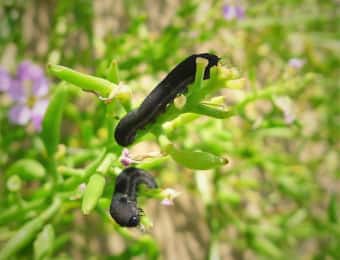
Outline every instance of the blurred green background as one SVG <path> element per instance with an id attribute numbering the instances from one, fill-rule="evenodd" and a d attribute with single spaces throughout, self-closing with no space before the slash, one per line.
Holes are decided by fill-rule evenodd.
<path id="1" fill-rule="evenodd" d="M 4 259 L 268 259 L 340 259 L 339 195 L 340 191 L 339 150 L 339 92 L 340 59 L 339 2 L 330 0 L 196 1 L 164 0 L 154 1 L 26 0 L 0 0 L 0 248 L 9 252 Z M 44 70 L 43 79 L 48 78 L 49 91 L 46 96 L 56 92 L 58 80 L 49 75 L 45 69 L 48 63 L 63 65 L 88 74 L 105 77 L 107 68 L 113 59 L 118 61 L 121 79 L 132 91 L 132 105 L 136 107 L 174 65 L 189 55 L 202 52 L 213 52 L 222 58 L 223 66 L 236 68 L 247 83 L 240 89 L 226 89 L 219 91 L 227 108 L 237 106 L 237 115 L 222 121 L 202 116 L 189 124 L 181 124 L 166 135 L 181 148 L 198 149 L 228 158 L 230 162 L 225 166 L 205 171 L 187 169 L 169 158 L 152 164 L 149 169 L 162 188 L 170 187 L 182 192 L 170 208 L 151 198 L 141 202 L 154 226 L 147 231 L 120 228 L 109 218 L 107 211 L 116 175 L 122 167 L 118 160 L 122 149 L 115 145 L 107 146 L 114 158 L 106 176 L 106 184 L 102 198 L 93 212 L 85 216 L 81 211 L 82 186 L 88 181 L 80 179 L 69 189 L 65 186 L 68 179 L 85 169 L 99 157 L 113 126 L 107 126 L 107 107 L 93 95 L 71 87 L 63 108 L 58 149 L 52 159 L 45 154 L 46 137 L 41 136 L 33 118 L 24 122 L 10 116 L 16 101 L 10 94 L 19 75 L 20 64 L 25 60 L 34 63 L 37 69 Z M 136 156 L 160 150 L 152 138 L 146 140 L 131 147 L 130 152 Z M 19 244 L 9 241 L 33 220 L 43 220 L 29 235 L 24 229 Z M 62 197 L 62 202 L 48 219 L 41 217 L 56 196 Z M 15 163 L 24 158 L 38 164 L 12 170 Z M 26 104 L 36 103 L 37 96 L 34 90 Z M 63 182 L 56 184 L 54 176 L 63 174 Z M 271 93 L 271 87 L 279 90 Z"/>

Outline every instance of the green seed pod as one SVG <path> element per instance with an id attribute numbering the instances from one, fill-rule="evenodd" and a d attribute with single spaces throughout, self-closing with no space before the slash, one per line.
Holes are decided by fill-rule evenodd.
<path id="1" fill-rule="evenodd" d="M 52 252 L 54 242 L 55 238 L 55 233 L 52 225 L 48 223 L 43 229 L 37 236 L 36 240 L 34 242 L 34 259 L 37 260 L 45 259 L 45 258 L 50 256 Z"/>
<path id="2" fill-rule="evenodd" d="M 45 177 L 46 173 L 45 169 L 40 163 L 35 160 L 29 159 L 20 159 L 12 164 L 7 171 L 8 176 L 9 175 L 15 175 L 15 174 L 21 177 L 22 179 L 27 180 L 37 180 L 42 179 Z"/>
<path id="3" fill-rule="evenodd" d="M 102 196 L 105 185 L 105 179 L 102 175 L 98 174 L 93 174 L 90 178 L 85 191 L 84 194 L 82 202 L 82 210 L 83 214 L 87 215 L 94 209 L 97 204 L 97 203 L 101 196 Z"/>
<path id="4" fill-rule="evenodd" d="M 63 66 L 49 64 L 48 67 L 50 73 L 55 76 L 59 78 L 77 86 L 86 91 L 89 91 L 97 93 L 100 96 L 104 98 L 108 98 L 112 92 L 114 88 L 114 84 L 107 80 L 97 77 L 92 76 L 82 73 L 73 70 Z"/>
<path id="5" fill-rule="evenodd" d="M 178 163 L 188 168 L 194 169 L 205 170 L 213 168 L 224 165 L 224 164 L 229 163 L 227 159 L 216 156 L 210 153 L 200 151 L 184 150 L 179 150 L 175 148 L 172 144 L 169 144 L 165 146 L 164 150 Z"/>
<path id="6" fill-rule="evenodd" d="M 44 117 L 42 124 L 42 131 L 41 136 L 44 142 L 47 152 L 50 157 L 54 155 L 57 150 L 57 147 L 59 143 L 60 135 L 60 130 L 62 118 L 63 111 L 67 97 L 67 89 L 65 85 L 59 85 L 51 99 Z"/>
<path id="7" fill-rule="evenodd" d="M 33 240 L 35 236 L 44 225 L 57 211 L 61 205 L 61 201 L 59 198 L 55 198 L 51 206 L 40 215 L 34 219 L 28 222 L 20 228 L 17 232 L 2 248 L 0 252 L 0 260 L 6 260 L 8 259 L 17 252 L 29 244 Z"/>

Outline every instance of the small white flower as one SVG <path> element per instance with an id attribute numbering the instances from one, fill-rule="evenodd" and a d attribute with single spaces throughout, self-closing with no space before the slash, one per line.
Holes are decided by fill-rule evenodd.
<path id="1" fill-rule="evenodd" d="M 166 198 L 162 200 L 161 203 L 162 205 L 167 206 L 172 206 L 173 205 L 173 201 L 169 200 L 171 199 Z"/>
<path id="2" fill-rule="evenodd" d="M 86 184 L 85 183 L 81 183 L 78 188 L 81 193 L 83 193 L 84 192 L 86 188 Z"/>
<path id="3" fill-rule="evenodd" d="M 169 206 L 173 205 L 173 200 L 181 194 L 181 192 L 179 192 L 171 188 L 166 188 L 161 192 L 163 199 L 161 202 L 161 204 L 165 206 Z"/>
<path id="4" fill-rule="evenodd" d="M 290 124 L 294 122 L 296 118 L 295 112 L 294 109 L 294 104 L 291 99 L 287 96 L 281 96 L 274 99 L 274 104 L 282 111 L 284 116 L 284 122 L 285 120 L 286 124 Z"/>

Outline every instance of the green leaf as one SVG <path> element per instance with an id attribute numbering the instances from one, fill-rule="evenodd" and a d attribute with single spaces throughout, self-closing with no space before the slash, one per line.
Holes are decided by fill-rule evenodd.
<path id="1" fill-rule="evenodd" d="M 45 169 L 40 163 L 35 160 L 31 159 L 20 159 L 12 164 L 7 171 L 7 175 L 17 175 L 21 177 L 22 179 L 27 180 L 33 180 L 42 179 L 45 177 L 46 173 Z"/>
<path id="2" fill-rule="evenodd" d="M 102 175 L 98 174 L 94 174 L 90 178 L 86 188 L 82 202 L 82 210 L 83 214 L 87 215 L 88 214 L 94 209 L 103 193 L 103 192 L 105 185 L 105 179 Z"/>
<path id="3" fill-rule="evenodd" d="M 109 80 L 114 83 L 117 84 L 119 83 L 120 79 L 119 75 L 119 71 L 118 64 L 116 60 L 112 60 L 109 67 L 107 71 L 107 76 L 108 80 Z"/>
<path id="4" fill-rule="evenodd" d="M 328 209 L 328 217 L 329 221 L 333 223 L 337 223 L 338 222 L 337 209 L 337 200 L 335 194 L 332 194 L 332 195 L 329 202 Z"/>
<path id="5" fill-rule="evenodd" d="M 201 151 L 183 150 L 176 149 L 172 144 L 169 144 L 165 146 L 164 150 L 178 163 L 188 168 L 195 169 L 205 170 L 218 167 L 223 165 L 227 163 L 228 161 L 227 159 L 213 155 L 213 154 Z"/>
<path id="6" fill-rule="evenodd" d="M 49 103 L 47 110 L 42 123 L 42 131 L 41 136 L 42 138 L 49 157 L 53 156 L 57 150 L 57 147 L 59 143 L 62 118 L 64 108 L 67 97 L 67 88 L 64 84 L 60 84 L 57 88 Z"/>
<path id="7" fill-rule="evenodd" d="M 55 238 L 55 233 L 52 225 L 48 223 L 43 229 L 37 236 L 36 240 L 34 242 L 34 259 L 36 260 L 40 260 L 45 258 L 51 255 Z"/>

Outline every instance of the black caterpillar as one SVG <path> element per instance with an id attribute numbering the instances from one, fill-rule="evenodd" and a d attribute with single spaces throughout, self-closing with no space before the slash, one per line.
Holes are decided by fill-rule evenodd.
<path id="1" fill-rule="evenodd" d="M 139 184 L 146 184 L 150 188 L 157 188 L 157 185 L 153 177 L 143 170 L 137 168 L 131 167 L 123 170 L 116 179 L 116 183 L 111 202 L 110 209 L 110 214 L 115 221 L 121 226 L 126 227 L 133 227 L 138 226 L 140 222 L 140 218 L 143 214 L 143 210 L 137 206 L 137 189 Z"/>
<path id="2" fill-rule="evenodd" d="M 137 109 L 130 112 L 123 117 L 118 124 L 115 130 L 115 138 L 117 143 L 122 146 L 127 146 L 133 143 L 137 132 L 139 129 L 143 129 L 146 125 L 154 121 L 158 115 L 165 111 L 167 105 L 174 100 L 176 96 L 186 92 L 188 85 L 194 82 L 196 70 L 196 58 L 199 57 L 204 58 L 208 60 L 208 64 L 205 69 L 204 74 L 204 79 L 210 78 L 210 68 L 217 65 L 220 58 L 215 55 L 207 53 L 203 53 L 201 54 L 195 54 L 188 57 L 174 68 L 151 92 Z"/>

